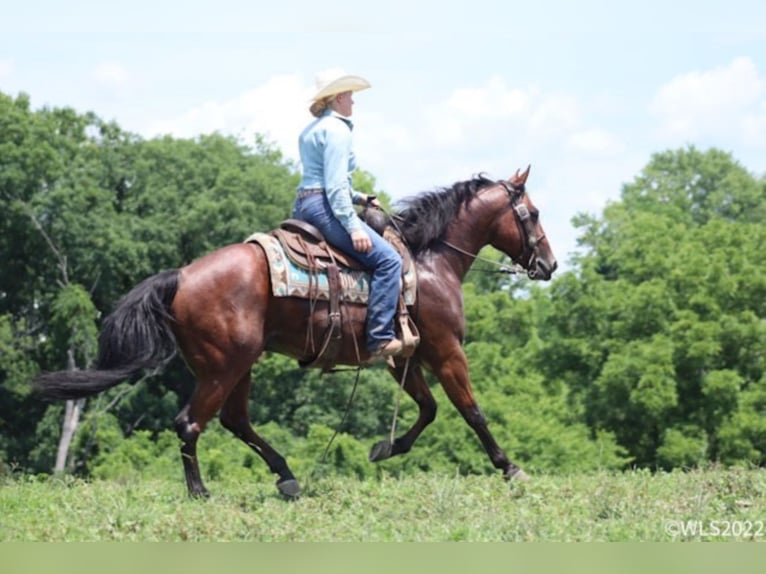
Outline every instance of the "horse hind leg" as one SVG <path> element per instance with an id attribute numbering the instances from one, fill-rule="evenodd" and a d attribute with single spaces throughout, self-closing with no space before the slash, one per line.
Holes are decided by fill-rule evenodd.
<path id="1" fill-rule="evenodd" d="M 209 497 L 209 493 L 205 486 L 201 476 L 197 454 L 197 442 L 206 425 L 219 410 L 237 382 L 237 378 L 223 377 L 215 377 L 208 375 L 199 378 L 191 398 L 174 420 L 176 432 L 182 443 L 181 452 L 187 486 L 190 497 L 194 498 Z"/>
<path id="2" fill-rule="evenodd" d="M 228 397 L 223 406 L 220 417 L 221 424 L 246 444 L 263 459 L 274 474 L 278 475 L 277 488 L 282 495 L 288 499 L 297 498 L 300 494 L 300 486 L 288 466 L 285 459 L 266 441 L 255 432 L 249 420 L 248 408 L 249 392 L 251 381 L 250 375 L 248 372 L 237 384 Z"/>
<path id="3" fill-rule="evenodd" d="M 181 453 L 187 487 L 189 496 L 193 498 L 206 498 L 210 496 L 209 492 L 205 487 L 201 477 L 197 455 L 197 442 L 202 430 L 202 426 L 199 422 L 191 420 L 189 416 L 190 405 L 188 403 L 178 415 L 175 420 L 175 426 L 176 432 L 182 443 L 181 448 Z"/>

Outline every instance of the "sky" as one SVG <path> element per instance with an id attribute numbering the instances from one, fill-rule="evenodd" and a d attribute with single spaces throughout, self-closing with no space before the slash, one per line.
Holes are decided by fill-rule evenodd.
<path id="1" fill-rule="evenodd" d="M 577 213 L 599 214 L 648 163 L 653 153 L 693 146 L 703 151 L 713 147 L 725 151 L 756 177 L 766 176 L 766 1 L 618 1 L 484 0 L 355 2 L 347 1 L 141 0 L 105 2 L 101 0 L 28 0 L 5 6 L 0 14 L 0 91 L 8 95 L 29 94 L 33 108 L 69 107 L 117 122 L 124 130 L 149 138 L 167 134 L 185 138 L 216 131 L 252 142 L 256 133 L 263 135 L 289 159 L 297 160 L 297 135 L 311 119 L 307 108 L 318 76 L 332 69 L 365 76 L 373 87 L 355 95 L 354 142 L 359 167 L 375 176 L 379 188 L 397 200 L 483 174 L 499 179 L 532 165 L 527 187 L 562 269 L 576 250 L 578 231 L 570 222 Z"/>

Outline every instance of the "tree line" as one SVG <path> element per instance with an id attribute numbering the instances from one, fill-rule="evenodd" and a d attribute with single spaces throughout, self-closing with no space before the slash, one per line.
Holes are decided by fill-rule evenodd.
<path id="1" fill-rule="evenodd" d="M 763 465 L 766 446 L 766 225 L 766 181 L 749 173 L 727 152 L 689 147 L 655 153 L 644 168 L 599 215 L 583 214 L 574 219 L 581 248 L 570 269 L 545 286 L 472 271 L 464 285 L 467 331 L 465 346 L 477 395 L 495 436 L 513 458 L 532 471 L 562 472 L 635 466 L 657 469 L 686 468 L 709 463 Z M 100 118 L 68 108 L 32 109 L 27 95 L 0 95 L 0 473 L 63 470 L 89 476 L 117 477 L 132 473 L 179 474 L 178 446 L 171 422 L 193 388 L 191 376 L 179 359 L 161 375 L 149 375 L 136 386 L 119 387 L 90 400 L 55 404 L 42 402 L 31 392 L 30 380 L 41 370 L 88 367 L 95 357 L 99 324 L 120 296 L 144 278 L 166 268 L 178 267 L 212 250 L 273 227 L 289 215 L 299 177 L 298 168 L 261 136 L 247 142 L 218 134 L 144 139 Z M 346 411 L 354 382 L 353 373 L 325 375 L 301 369 L 288 358 L 270 354 L 254 367 L 250 414 L 265 436 L 287 455 L 296 471 L 316 469 L 367 476 L 420 469 L 450 472 L 493 472 L 476 438 L 436 388 L 439 414 L 409 454 L 374 466 L 366 462 L 367 448 L 390 429 L 398 385 L 379 367 L 362 372 L 353 407 Z M 214 427 L 201 438 L 200 459 L 207 474 L 268 475 L 265 466 L 239 443 Z M 359 172 L 356 187 L 388 198 L 371 173 Z M 415 406 L 404 397 L 398 423 L 403 426 L 416 416 Z M 326 457 L 320 458 L 335 430 L 340 431 Z"/>

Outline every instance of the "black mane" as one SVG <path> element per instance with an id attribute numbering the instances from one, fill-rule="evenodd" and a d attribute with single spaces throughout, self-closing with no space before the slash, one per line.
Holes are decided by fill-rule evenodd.
<path id="1" fill-rule="evenodd" d="M 444 188 L 422 193 L 416 196 L 403 200 L 404 206 L 395 217 L 397 228 L 402 234 L 413 254 L 417 254 L 430 248 L 433 242 L 443 236 L 449 224 L 454 220 L 462 206 L 467 206 L 479 191 L 487 187 L 498 184 L 483 175 L 479 175 L 470 180 L 455 183 L 451 188 Z"/>

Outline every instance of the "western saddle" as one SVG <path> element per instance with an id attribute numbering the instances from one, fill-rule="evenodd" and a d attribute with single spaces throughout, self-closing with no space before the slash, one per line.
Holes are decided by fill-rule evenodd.
<path id="1" fill-rule="evenodd" d="M 343 299 L 340 271 L 341 267 L 353 270 L 369 271 L 366 267 L 352 257 L 336 249 L 327 242 L 320 231 L 309 223 L 295 219 L 287 219 L 281 223 L 280 227 L 270 232 L 281 244 L 288 258 L 296 265 L 308 271 L 310 282 L 315 288 L 310 290 L 310 299 L 315 302 L 318 289 L 318 275 L 326 272 L 329 290 L 329 324 L 320 347 L 312 357 L 300 363 L 302 367 L 310 368 L 319 367 L 324 372 L 332 370 L 341 347 L 343 335 L 342 326 L 342 307 Z M 403 356 L 408 357 L 414 352 L 420 338 L 416 327 L 410 316 L 403 296 L 400 291 L 396 322 L 403 344 Z M 403 259 L 403 273 L 413 264 L 409 252 L 401 240 L 394 241 L 388 236 L 391 231 L 386 231 L 385 235 Z M 307 352 L 315 353 L 313 325 L 309 320 L 307 338 Z M 394 233 L 394 238 L 399 239 Z"/>

